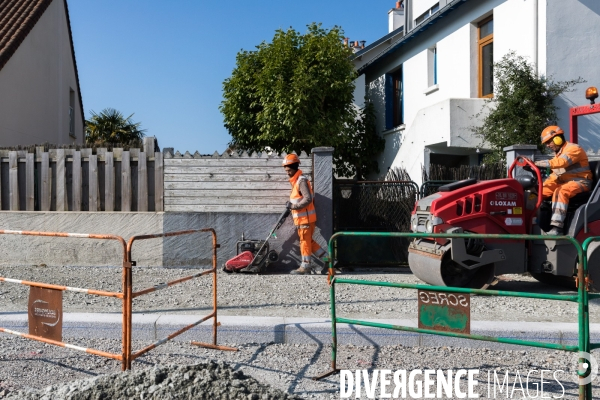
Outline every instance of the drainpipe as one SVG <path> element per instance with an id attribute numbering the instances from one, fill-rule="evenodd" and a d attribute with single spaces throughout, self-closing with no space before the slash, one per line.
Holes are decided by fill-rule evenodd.
<path id="1" fill-rule="evenodd" d="M 404 0 L 403 5 L 404 3 L 404 35 L 407 35 L 411 28 L 410 21 L 411 20 L 410 16 L 412 13 L 412 0 Z"/>
<path id="2" fill-rule="evenodd" d="M 533 62 L 536 75 L 539 75 L 538 60 L 538 35 L 539 37 L 538 28 L 538 0 L 533 0 L 534 14 L 533 28 L 534 32 L 533 39 Z"/>

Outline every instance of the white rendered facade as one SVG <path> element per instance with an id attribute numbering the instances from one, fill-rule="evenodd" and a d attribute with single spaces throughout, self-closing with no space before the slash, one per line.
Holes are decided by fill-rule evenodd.
<path id="1" fill-rule="evenodd" d="M 476 148 L 482 145 L 481 139 L 472 135 L 471 128 L 482 122 L 474 116 L 483 108 L 484 100 L 479 93 L 479 60 L 478 25 L 489 18 L 493 18 L 493 62 L 499 62 L 505 54 L 512 51 L 536 65 L 538 72 L 560 81 L 581 77 L 587 81 L 574 87 L 574 91 L 561 95 L 556 104 L 560 107 L 558 123 L 567 131 L 569 127 L 568 107 L 587 103 L 583 94 L 587 86 L 600 86 L 598 43 L 595 32 L 600 31 L 600 1 L 589 0 L 440 0 L 405 0 L 405 25 L 409 28 L 393 43 L 389 44 L 383 57 L 368 54 L 381 54 L 382 44 L 377 42 L 358 53 L 354 63 L 364 79 L 367 93 L 376 106 L 378 117 L 378 130 L 386 142 L 386 149 L 379 159 L 380 177 L 391 167 L 405 167 L 413 180 L 420 184 L 422 166 L 428 167 L 430 162 L 441 163 L 458 155 L 461 163 L 478 164 L 481 158 Z M 600 148 L 600 117 L 590 117 L 580 125 L 580 142 L 587 149 L 597 153 Z M 389 85 L 399 74 L 401 68 L 402 123 L 390 119 L 392 93 Z M 415 18 L 438 8 L 430 18 L 415 28 Z"/>

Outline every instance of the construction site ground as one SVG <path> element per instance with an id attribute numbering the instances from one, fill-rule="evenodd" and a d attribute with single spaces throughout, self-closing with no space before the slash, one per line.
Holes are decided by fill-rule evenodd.
<path id="1" fill-rule="evenodd" d="M 303 397 L 322 399 L 339 398 L 339 376 L 332 376 L 318 382 L 309 379 L 330 369 L 331 341 L 329 289 L 325 275 L 296 276 L 275 269 L 264 275 L 218 274 L 219 335 L 219 343 L 240 348 L 238 352 L 223 352 L 190 346 L 189 340 L 197 332 L 160 346 L 133 362 L 133 372 L 152 366 L 183 365 L 216 361 L 223 361 L 264 383 L 288 393 Z M 344 369 L 419 369 L 479 368 L 483 377 L 489 371 L 563 369 L 564 398 L 577 398 L 577 386 L 573 381 L 573 353 L 471 341 L 454 342 L 439 335 L 435 342 L 427 338 L 387 336 L 383 329 L 360 330 L 350 326 L 340 337 L 338 367 Z M 47 386 L 119 372 L 120 362 L 2 334 L 0 340 L 0 397 L 13 395 L 24 389 L 41 389 Z M 575 303 L 520 298 L 471 296 L 471 325 L 477 329 L 489 330 L 562 341 L 576 340 L 577 307 Z M 138 334 L 134 334 L 134 350 L 152 343 L 144 335 L 143 318 L 166 317 L 170 325 L 207 315 L 212 309 L 212 278 L 206 276 L 134 299 L 134 321 L 141 320 Z M 336 289 L 337 317 L 387 321 L 412 321 L 416 327 L 417 299 L 415 290 L 373 286 L 339 285 Z M 76 321 L 105 320 L 115 329 L 100 330 L 88 323 L 88 330 L 70 331 L 64 340 L 76 345 L 116 352 L 120 352 L 119 321 L 122 305 L 121 300 L 64 291 L 63 304 L 66 325 L 69 315 L 77 316 Z M 10 278 L 111 291 L 121 291 L 121 267 L 61 267 L 22 265 L 0 267 L 0 276 Z M 25 285 L 0 283 L 0 326 L 21 326 L 26 319 L 29 288 Z M 419 283 L 408 268 L 358 268 L 342 271 L 345 278 L 395 282 Z M 133 290 L 142 289 L 195 273 L 195 269 L 170 269 L 134 267 Z M 542 284 L 527 276 L 512 275 L 503 277 L 493 289 L 549 293 L 571 293 L 567 290 Z M 591 338 L 600 335 L 600 301 L 594 299 L 590 304 Z M 268 330 L 283 323 L 293 325 L 295 330 L 284 330 L 283 336 Z M 551 394 L 560 396 L 562 388 L 550 385 Z M 144 395 L 146 388 L 140 386 L 141 398 L 153 398 L 150 394 Z M 255 326 L 253 337 L 248 326 Z M 594 387 L 600 393 L 596 379 Z"/>

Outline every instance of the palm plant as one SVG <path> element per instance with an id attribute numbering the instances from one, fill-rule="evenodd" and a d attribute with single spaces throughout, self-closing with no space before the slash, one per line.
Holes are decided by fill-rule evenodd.
<path id="1" fill-rule="evenodd" d="M 92 117 L 86 120 L 86 144 L 113 143 L 128 143 L 137 142 L 141 143 L 142 138 L 145 136 L 145 129 L 140 129 L 141 123 L 132 121 L 133 114 L 126 117 L 120 112 L 112 108 L 106 108 L 99 113 L 91 111 Z"/>

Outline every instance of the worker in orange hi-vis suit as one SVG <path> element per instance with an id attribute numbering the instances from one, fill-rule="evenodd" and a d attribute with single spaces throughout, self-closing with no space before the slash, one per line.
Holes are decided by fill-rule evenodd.
<path id="1" fill-rule="evenodd" d="M 567 211 L 569 199 L 582 192 L 590 191 L 592 183 L 592 175 L 586 153 L 579 145 L 567 142 L 564 137 L 564 132 L 559 126 L 548 126 L 541 133 L 541 142 L 556 153 L 552 160 L 542 160 L 534 162 L 536 166 L 550 168 L 554 172 L 544 181 L 542 194 L 544 198 L 552 197 L 552 216 L 551 221 L 552 229 L 546 233 L 553 235 L 563 235 L 563 226 Z"/>
<path id="2" fill-rule="evenodd" d="M 293 154 L 288 154 L 283 161 L 283 166 L 289 178 L 292 188 L 289 200 L 285 206 L 291 210 L 294 222 L 297 228 L 300 241 L 300 250 L 302 259 L 301 264 L 298 269 L 291 271 L 291 274 L 306 274 L 317 273 L 311 265 L 311 257 L 313 254 L 324 261 L 328 261 L 325 252 L 312 238 L 316 225 L 317 216 L 313 202 L 314 196 L 310 183 L 299 168 L 300 161 L 297 155 Z"/>

